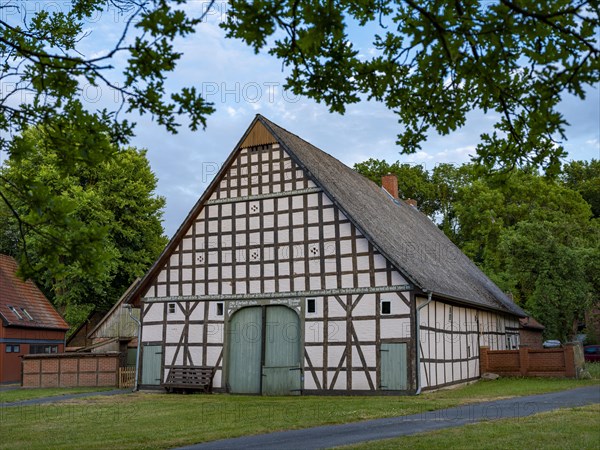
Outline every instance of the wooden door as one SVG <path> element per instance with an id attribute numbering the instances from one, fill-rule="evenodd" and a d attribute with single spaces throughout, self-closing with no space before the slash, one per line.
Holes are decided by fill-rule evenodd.
<path id="1" fill-rule="evenodd" d="M 143 349 L 141 383 L 143 385 L 159 385 L 162 380 L 161 373 L 162 351 L 162 346 L 158 345 L 144 345 Z"/>
<path id="2" fill-rule="evenodd" d="M 381 384 L 380 388 L 383 390 L 407 390 L 407 343 L 382 343 L 380 348 L 381 366 Z"/>
<path id="3" fill-rule="evenodd" d="M 227 367 L 229 391 L 233 393 L 259 394 L 261 390 L 261 362 L 262 340 L 262 308 L 259 306 L 240 309 L 232 315 L 228 331 L 228 362 Z"/>
<path id="4" fill-rule="evenodd" d="M 264 363 L 262 372 L 263 378 L 262 394 L 267 395 L 299 395 L 301 391 L 301 381 L 302 373 L 300 365 L 300 325 L 297 313 L 291 309 L 284 306 L 267 306 L 266 311 L 266 327 L 264 335 Z"/>

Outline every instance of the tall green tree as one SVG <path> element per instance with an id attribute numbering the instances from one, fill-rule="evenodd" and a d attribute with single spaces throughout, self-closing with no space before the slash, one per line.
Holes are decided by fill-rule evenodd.
<path id="1" fill-rule="evenodd" d="M 572 161 L 566 164 L 562 169 L 561 178 L 566 186 L 580 193 L 583 198 L 587 201 L 591 208 L 595 218 L 600 218 L 600 160 L 596 159 L 589 161 Z"/>
<path id="2" fill-rule="evenodd" d="M 78 264 L 82 273 L 93 275 L 107 253 L 98 232 L 106 222 L 104 217 L 96 217 L 99 223 L 95 230 L 90 225 L 95 214 L 91 206 L 96 200 L 85 195 L 92 195 L 84 190 L 77 200 L 74 192 L 61 198 L 52 188 L 44 186 L 35 172 L 27 171 L 28 162 L 40 158 L 35 147 L 22 142 L 21 134 L 33 128 L 43 131 L 43 141 L 53 155 L 56 178 L 78 178 L 86 165 L 90 174 L 102 169 L 102 164 L 115 164 L 116 146 L 125 146 L 133 135 L 135 124 L 127 120 L 127 113 L 148 114 L 169 132 L 176 133 L 183 121 L 193 130 L 206 126 L 206 117 L 215 110 L 192 85 L 176 90 L 166 88 L 167 75 L 174 71 L 182 54 L 175 45 L 176 40 L 192 35 L 202 24 L 214 1 L 207 2 L 204 9 L 195 16 L 186 9 L 185 0 L 70 0 L 65 2 L 1 2 L 0 7 L 0 80 L 0 152 L 7 152 L 13 172 L 22 164 L 23 170 L 17 181 L 0 173 L 0 199 L 19 227 L 28 229 L 20 238 L 32 239 L 34 228 L 36 239 L 48 238 L 47 245 L 22 243 L 21 248 L 29 263 L 26 272 L 35 264 L 55 264 L 52 270 L 60 272 L 65 259 Z M 95 111 L 85 98 L 90 88 L 117 100 L 114 108 Z M 81 227 L 73 214 L 76 202 L 89 203 L 88 227 Z M 102 32 L 103 49 L 91 50 L 93 41 Z M 95 25 L 104 23 L 110 25 L 110 34 Z M 37 248 L 37 254 L 25 255 L 32 248 Z M 58 247 L 62 250 L 61 259 L 56 256 Z"/>
<path id="3" fill-rule="evenodd" d="M 597 28 L 600 24 L 600 11 L 597 0 L 554 0 L 549 2 L 534 0 L 454 0 L 338 1 L 312 2 L 253 0 L 232 0 L 227 22 L 223 24 L 229 36 L 243 40 L 257 52 L 265 48 L 291 70 L 286 85 L 296 94 L 305 95 L 329 106 L 330 110 L 343 113 L 347 105 L 369 98 L 383 103 L 398 115 L 401 126 L 398 142 L 404 153 L 416 152 L 431 130 L 444 135 L 464 126 L 468 112 L 475 109 L 498 116 L 494 131 L 482 134 L 476 160 L 489 168 L 534 165 L 557 174 L 564 151 L 559 141 L 564 138 L 566 121 L 557 108 L 562 96 L 568 93 L 585 99 L 586 90 L 600 80 Z"/>
<path id="4" fill-rule="evenodd" d="M 28 131 L 12 141 L 16 153 L 27 155 L 16 161 L 10 159 L 0 173 L 10 187 L 6 200 L 15 213 L 8 216 L 7 227 L 2 230 L 0 242 L 9 246 L 8 250 L 19 258 L 21 275 L 33 278 L 55 304 L 67 311 L 67 319 L 76 322 L 83 311 L 91 309 L 105 310 L 113 304 L 135 278 L 142 275 L 156 258 L 166 243 L 161 222 L 164 199 L 154 194 L 157 181 L 143 151 L 132 148 L 119 149 L 110 143 L 108 137 L 96 137 L 99 144 L 107 146 L 113 154 L 112 158 L 92 167 L 84 163 L 73 162 L 66 172 L 61 160 L 64 155 L 53 143 L 44 129 L 36 128 Z"/>

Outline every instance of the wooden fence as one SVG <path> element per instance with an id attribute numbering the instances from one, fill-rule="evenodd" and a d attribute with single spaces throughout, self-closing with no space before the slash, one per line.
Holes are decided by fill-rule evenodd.
<path id="1" fill-rule="evenodd" d="M 119 388 L 122 389 L 129 388 L 133 388 L 135 383 L 135 367 L 120 367 L 119 370 Z"/>
<path id="2" fill-rule="evenodd" d="M 549 349 L 532 349 L 522 344 L 518 350 L 498 350 L 492 351 L 487 347 L 480 347 L 480 374 L 489 372 L 506 376 L 560 377 L 575 378 L 583 365 L 583 358 L 580 358 L 581 348 L 578 344 L 568 344 L 564 347 Z"/>

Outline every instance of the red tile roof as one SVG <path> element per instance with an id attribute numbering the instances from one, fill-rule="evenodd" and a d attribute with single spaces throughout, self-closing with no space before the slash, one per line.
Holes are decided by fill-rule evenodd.
<path id="1" fill-rule="evenodd" d="M 0 316 L 5 324 L 11 326 L 67 330 L 69 326 L 55 309 L 44 295 L 31 280 L 24 281 L 16 275 L 18 267 L 16 260 L 9 256 L 0 254 Z M 27 312 L 31 318 L 28 317 Z"/>

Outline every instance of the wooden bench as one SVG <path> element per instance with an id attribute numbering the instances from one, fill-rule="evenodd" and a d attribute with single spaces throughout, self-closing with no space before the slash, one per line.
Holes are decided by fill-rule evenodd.
<path id="1" fill-rule="evenodd" d="M 169 393 L 178 390 L 188 391 L 189 390 L 201 390 L 206 393 L 212 393 L 212 381 L 216 370 L 214 367 L 204 366 L 197 366 L 187 367 L 181 366 L 179 367 L 172 367 L 169 372 L 166 382 L 161 384 Z"/>

